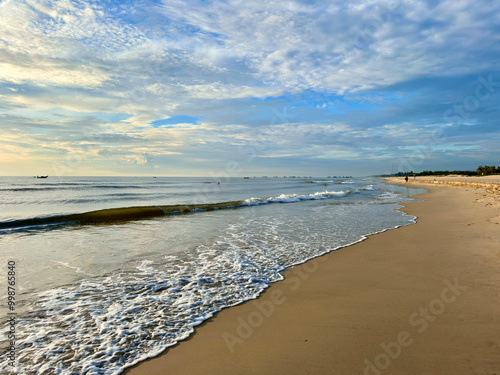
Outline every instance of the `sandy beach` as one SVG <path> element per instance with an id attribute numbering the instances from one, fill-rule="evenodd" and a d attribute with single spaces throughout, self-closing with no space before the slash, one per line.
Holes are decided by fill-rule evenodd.
<path id="1" fill-rule="evenodd" d="M 499 175 L 491 178 L 411 178 L 407 186 L 427 188 L 429 192 L 418 197 L 425 200 L 405 204 L 401 211 L 418 217 L 416 224 L 374 235 L 362 242 L 310 261 L 287 271 L 284 280 L 270 286 L 260 298 L 225 310 L 197 328 L 194 335 L 155 358 L 141 363 L 126 371 L 127 375 L 182 374 L 411 374 L 500 374 L 500 197 L 498 193 Z M 404 184 L 404 179 L 398 178 L 390 183 Z M 473 184 L 495 184 L 486 186 Z"/>

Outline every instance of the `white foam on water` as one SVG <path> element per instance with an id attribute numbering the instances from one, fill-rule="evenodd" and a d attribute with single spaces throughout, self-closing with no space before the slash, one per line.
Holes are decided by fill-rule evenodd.
<path id="1" fill-rule="evenodd" d="M 150 260 L 142 260 L 138 266 L 135 268 L 137 269 L 144 272 L 149 273 L 153 272 L 154 269 L 153 268 L 148 265 L 150 265 L 154 262 Z"/>
<path id="2" fill-rule="evenodd" d="M 162 256 L 153 260 L 146 257 L 137 261 L 126 270 L 99 277 L 90 277 L 80 282 L 39 293 L 28 314 L 19 318 L 16 328 L 18 347 L 15 374 L 119 374 L 123 369 L 143 360 L 157 355 L 167 348 L 188 337 L 196 326 L 207 320 L 220 310 L 257 297 L 271 283 L 283 279 L 281 272 L 285 269 L 331 251 L 364 240 L 367 235 L 414 222 L 414 217 L 393 211 L 394 207 L 382 204 L 332 206 L 327 204 L 315 204 L 304 217 L 291 215 L 262 217 L 246 217 L 224 228 L 215 239 L 201 243 L 194 251 Z M 251 206 L 272 203 L 286 203 L 307 200 L 316 200 L 347 196 L 350 191 L 325 191 L 307 195 L 287 194 L 261 199 L 253 198 L 244 202 Z M 0 371 L 9 375 L 5 353 L 0 356 Z M 383 193 L 376 197 L 382 199 L 399 198 L 395 193 Z M 364 216 L 365 206 L 378 211 Z M 357 215 L 348 215 L 356 209 Z"/>
<path id="3" fill-rule="evenodd" d="M 381 199 L 396 199 L 401 198 L 401 195 L 393 192 L 384 192 L 384 193 L 377 195 L 376 198 Z"/>
<path id="4" fill-rule="evenodd" d="M 273 270 L 267 270 L 243 255 L 230 240 L 223 239 L 211 246 L 200 246 L 192 259 L 170 260 L 183 266 L 171 267 L 167 264 L 157 265 L 147 260 L 140 261 L 134 273 L 111 275 L 98 282 L 86 281 L 74 286 L 50 290 L 39 294 L 36 302 L 28 316 L 18 322 L 17 329 L 19 340 L 18 364 L 15 370 L 19 374 L 119 374 L 124 367 L 145 358 L 159 354 L 164 349 L 189 336 L 195 327 L 223 308 L 254 298 L 270 283 L 281 278 L 280 267 L 265 261 Z"/>
<path id="5" fill-rule="evenodd" d="M 72 269 L 77 273 L 78 273 L 89 276 L 93 276 L 93 275 L 88 273 L 84 271 L 79 267 L 71 266 L 69 263 L 65 262 L 57 261 L 55 261 L 53 262 L 64 266 L 70 269 Z"/>
<path id="6" fill-rule="evenodd" d="M 325 191 L 305 195 L 295 194 L 282 194 L 278 196 L 274 197 L 264 198 L 250 198 L 245 200 L 240 206 L 252 206 L 273 203 L 292 203 L 301 201 L 327 199 L 335 197 L 342 197 L 346 196 L 350 192 L 346 191 Z"/>

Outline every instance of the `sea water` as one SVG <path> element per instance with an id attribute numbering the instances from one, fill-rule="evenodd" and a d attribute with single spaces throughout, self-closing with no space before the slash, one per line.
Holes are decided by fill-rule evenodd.
<path id="1" fill-rule="evenodd" d="M 123 369 L 152 356 L 188 337 L 195 327 L 222 309 L 257 297 L 269 284 L 282 279 L 282 270 L 365 239 L 367 235 L 414 223 L 415 218 L 398 211 L 399 203 L 410 201 L 420 190 L 384 185 L 376 178 L 236 178 L 69 177 L 40 179 L 24 177 L 0 177 L 0 250 L 4 264 L 0 279 L 3 290 L 7 290 L 8 262 L 16 265 L 15 310 L 9 310 L 7 293 L 2 293 L 0 318 L 3 329 L 0 335 L 0 373 L 9 374 L 119 374 Z M 7 357 L 12 353 L 7 330 L 12 311 L 16 314 L 14 367 Z"/>

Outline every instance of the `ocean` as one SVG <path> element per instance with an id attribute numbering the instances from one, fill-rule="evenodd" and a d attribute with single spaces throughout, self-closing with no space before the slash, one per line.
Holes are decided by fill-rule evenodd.
<path id="1" fill-rule="evenodd" d="M 3 264 L 0 276 L 1 294 L 0 373 L 8 374 L 118 374 L 135 363 L 158 354 L 192 334 L 194 328 L 222 309 L 255 298 L 272 283 L 283 279 L 282 272 L 295 265 L 363 240 L 367 235 L 414 223 L 416 218 L 396 210 L 423 190 L 386 185 L 376 178 L 262 178 L 84 177 L 51 177 L 44 179 L 29 177 L 0 177 L 0 251 Z"/>

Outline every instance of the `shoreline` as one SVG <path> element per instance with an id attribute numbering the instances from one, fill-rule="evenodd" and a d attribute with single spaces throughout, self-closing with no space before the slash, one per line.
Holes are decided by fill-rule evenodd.
<path id="1" fill-rule="evenodd" d="M 481 189 L 458 189 L 443 185 L 431 186 L 411 181 L 406 186 L 426 188 L 429 192 L 416 197 L 426 200 L 402 204 L 401 211 L 418 217 L 417 223 L 369 236 L 366 240 L 313 259 L 284 272 L 285 279 L 269 286 L 257 299 L 223 310 L 199 326 L 189 338 L 169 348 L 158 356 L 139 363 L 125 370 L 123 374 L 133 375 L 150 374 L 324 374 L 328 373 L 349 374 L 413 374 L 417 373 L 492 374 L 500 370 L 500 318 L 495 313 L 500 305 L 497 292 L 500 285 L 499 239 L 495 213 L 499 212 L 496 197 L 484 197 Z M 387 183 L 404 185 L 404 179 Z"/>

